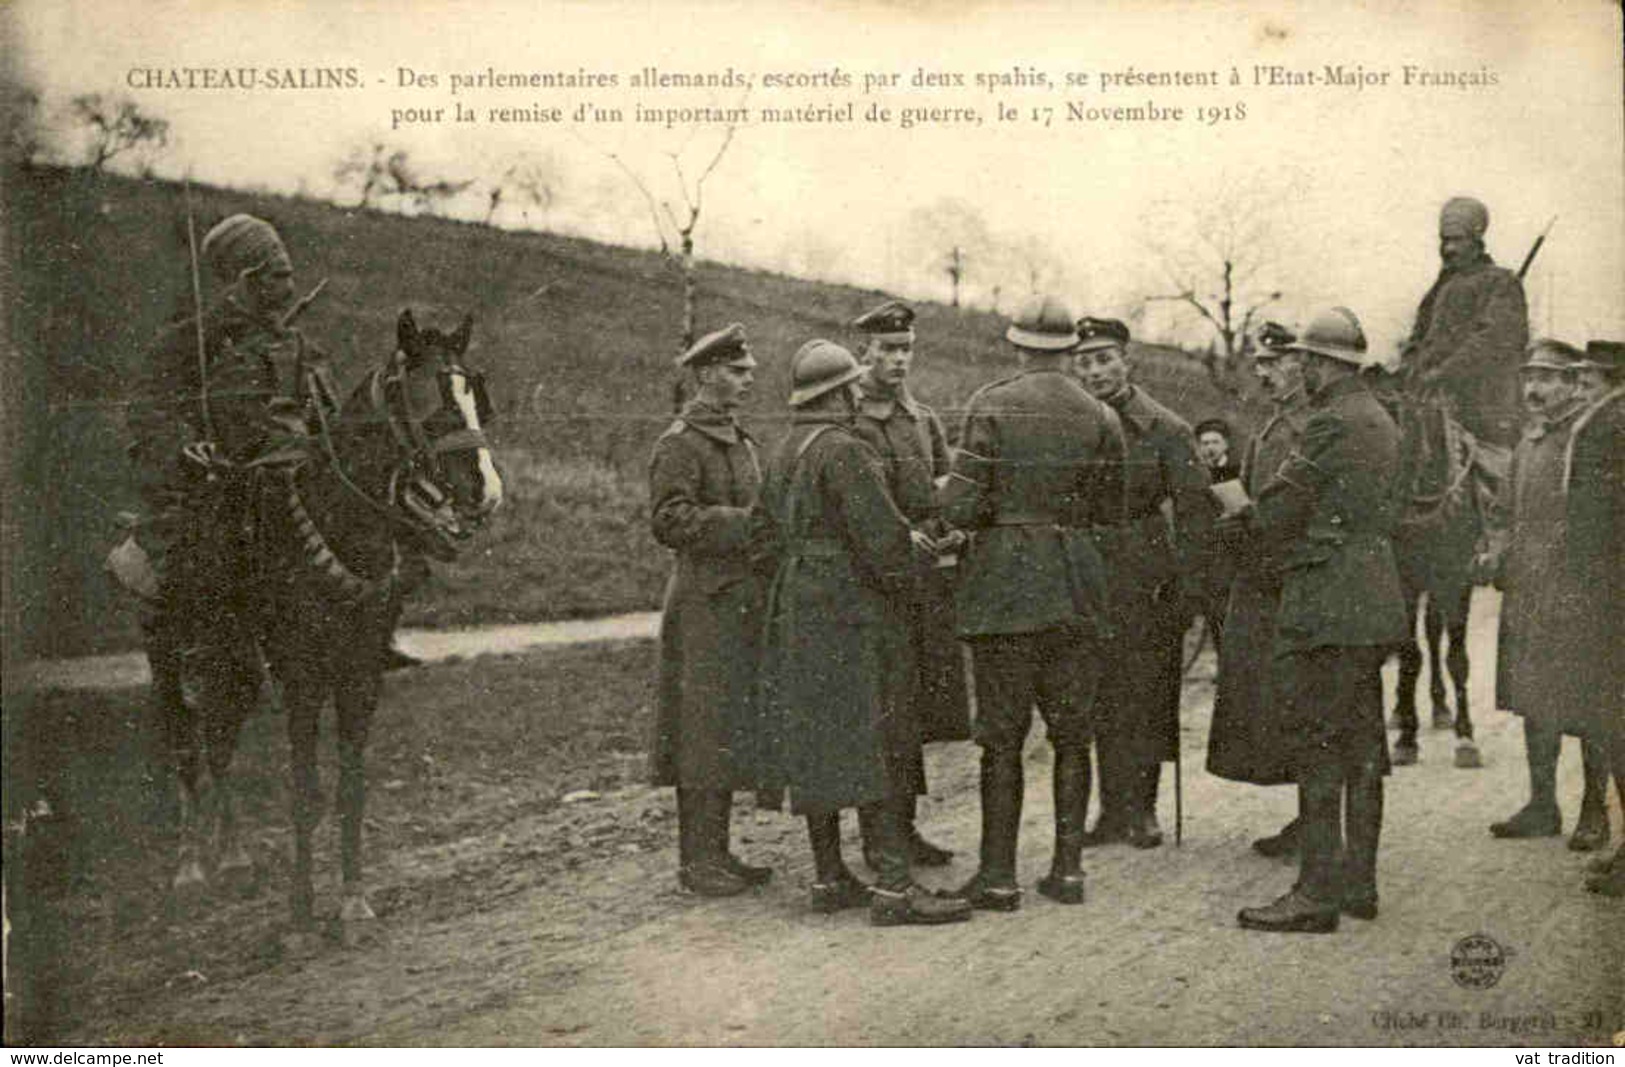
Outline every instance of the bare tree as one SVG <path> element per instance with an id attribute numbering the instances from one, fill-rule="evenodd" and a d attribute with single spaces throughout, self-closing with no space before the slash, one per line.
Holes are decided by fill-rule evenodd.
<path id="1" fill-rule="evenodd" d="M 359 207 L 368 208 L 375 200 L 396 191 L 393 175 L 406 167 L 406 152 L 399 149 L 391 151 L 382 143 L 374 143 L 368 148 L 355 148 L 335 166 L 333 176 L 341 187 L 354 184 L 359 186 Z"/>
<path id="2" fill-rule="evenodd" d="M 1252 346 L 1252 331 L 1265 309 L 1284 295 L 1276 286 L 1278 247 L 1273 212 L 1282 194 L 1259 183 L 1221 185 L 1220 189 L 1201 201 L 1182 206 L 1163 204 L 1153 209 L 1149 243 L 1161 272 L 1161 284 L 1169 290 L 1144 297 L 1141 308 L 1156 302 L 1173 302 L 1194 313 L 1210 332 L 1212 341 L 1198 357 L 1217 386 L 1232 392 L 1239 391 L 1242 363 Z"/>
<path id="3" fill-rule="evenodd" d="M 702 127 L 692 127 L 683 142 L 674 150 L 663 152 L 671 171 L 661 185 L 662 193 L 657 195 L 654 185 L 662 170 L 642 172 L 635 168 L 618 152 L 604 151 L 605 156 L 619 168 L 640 194 L 659 242 L 661 254 L 679 267 L 682 280 L 683 306 L 680 348 L 691 346 L 695 339 L 695 235 L 703 212 L 705 187 L 733 143 L 738 124 L 729 123 L 722 127 L 720 139 L 710 151 L 696 153 L 699 166 L 694 166 L 696 160 L 692 155 L 688 166 L 683 162 Z"/>
<path id="4" fill-rule="evenodd" d="M 98 93 L 75 95 L 70 104 L 72 116 L 89 131 L 86 165 L 92 173 L 99 173 L 112 160 L 119 155 L 138 150 L 149 154 L 168 145 L 170 125 L 167 120 L 144 113 L 134 101 L 129 99 L 111 100 Z"/>
<path id="5" fill-rule="evenodd" d="M 924 259 L 931 264 L 932 274 L 944 273 L 949 278 L 951 306 L 960 307 L 963 288 L 974 270 L 991 283 L 997 271 L 993 262 L 996 244 L 979 210 L 963 200 L 955 198 L 944 198 L 910 212 L 906 225 L 910 242 L 925 251 Z"/>

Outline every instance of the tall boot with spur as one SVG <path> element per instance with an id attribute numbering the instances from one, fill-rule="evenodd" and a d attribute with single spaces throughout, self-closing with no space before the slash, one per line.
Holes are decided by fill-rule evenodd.
<path id="1" fill-rule="evenodd" d="M 982 752 L 980 778 L 982 829 L 979 870 L 956 894 L 982 910 L 1018 911 L 1021 901 L 1021 891 L 1015 879 L 1016 858 L 1024 785 L 1020 748 L 996 749 L 984 747 Z"/>
<path id="2" fill-rule="evenodd" d="M 1349 773 L 1345 783 L 1345 831 L 1346 845 L 1342 875 L 1341 909 L 1343 913 L 1359 919 L 1370 920 L 1377 918 L 1378 902 L 1376 871 L 1384 802 L 1384 786 L 1381 768 L 1373 761 L 1366 761 Z"/>
<path id="3" fill-rule="evenodd" d="M 1087 748 L 1069 748 L 1055 750 L 1052 784 L 1055 814 L 1055 844 L 1051 872 L 1038 882 L 1037 889 L 1043 895 L 1062 904 L 1081 904 L 1084 899 L 1084 876 L 1081 870 L 1081 857 L 1091 776 Z"/>

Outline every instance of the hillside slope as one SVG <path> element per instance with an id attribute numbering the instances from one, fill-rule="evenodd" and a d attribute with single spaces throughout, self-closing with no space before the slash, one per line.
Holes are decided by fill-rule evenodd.
<path id="1" fill-rule="evenodd" d="M 408 617 L 424 625 L 582 616 L 657 606 L 667 562 L 644 530 L 643 466 L 651 443 L 669 419 L 680 295 L 679 276 L 659 255 L 546 234 L 509 232 L 460 221 L 415 219 L 245 191 L 197 187 L 191 195 L 199 232 L 231 211 L 253 211 L 276 224 L 293 252 L 302 289 L 326 276 L 330 285 L 300 326 L 329 351 L 345 386 L 391 349 L 396 314 L 409 305 L 423 322 L 451 323 L 466 309 L 477 317 L 471 361 L 488 373 L 502 418 L 492 431 L 514 500 L 478 547 L 459 563 L 440 570 Z M 11 652 L 55 656 L 134 646 L 135 615 L 100 574 L 100 560 L 115 536 L 114 515 L 135 503 L 123 454 L 123 399 L 139 368 L 141 350 L 161 322 L 189 299 L 184 193 L 179 185 L 37 168 L 3 175 L 11 365 L 8 369 L 7 638 Z M 750 413 L 764 440 L 772 441 L 784 401 L 788 355 L 811 336 L 844 337 L 844 323 L 880 298 L 873 292 L 705 263 L 697 269 L 700 329 L 740 320 L 748 326 L 763 370 Z M 920 307 L 917 392 L 928 402 L 950 411 L 976 387 L 1009 367 L 995 316 L 927 304 Z M 1175 352 L 1141 349 L 1139 374 L 1157 396 L 1194 419 L 1226 409 L 1225 398 Z"/>

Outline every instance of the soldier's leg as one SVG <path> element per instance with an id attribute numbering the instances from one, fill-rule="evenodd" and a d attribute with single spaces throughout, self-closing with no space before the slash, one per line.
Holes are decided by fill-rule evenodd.
<path id="1" fill-rule="evenodd" d="M 1098 684 L 1099 657 L 1093 643 L 1078 635 L 1058 635 L 1046 660 L 1054 667 L 1039 678 L 1038 703 L 1053 751 L 1052 791 L 1054 804 L 1055 840 L 1051 871 L 1038 885 L 1040 893 L 1062 904 L 1080 904 L 1084 897 L 1084 877 L 1081 868 L 1091 776 L 1088 750 L 1091 733 L 1091 712 Z"/>
<path id="2" fill-rule="evenodd" d="M 1588 738 L 1581 739 L 1584 787 L 1578 824 L 1567 842 L 1570 850 L 1583 852 L 1596 851 L 1606 847 L 1610 838 L 1610 828 L 1606 800 L 1607 785 L 1610 774 L 1608 756 L 1602 745 Z"/>
<path id="3" fill-rule="evenodd" d="M 733 896 L 745 891 L 750 885 L 725 868 L 718 853 L 715 832 L 716 790 L 680 786 L 678 790 L 680 867 L 679 882 L 682 888 L 702 896 Z"/>
<path id="4" fill-rule="evenodd" d="M 869 806 L 871 823 L 876 833 L 876 851 L 879 862 L 878 881 L 871 892 L 870 915 L 873 925 L 935 925 L 969 919 L 972 909 L 972 903 L 964 898 L 934 894 L 913 883 L 910 877 L 906 834 L 895 803 L 879 802 Z"/>
<path id="5" fill-rule="evenodd" d="M 978 637 L 971 642 L 979 706 L 975 737 L 982 750 L 980 768 L 981 826 L 980 863 L 977 873 L 958 893 L 982 909 L 1014 911 L 1021 905 L 1015 870 L 1024 786 L 1021 751 L 1030 725 L 1038 673 L 1051 665 L 1042 663 L 1026 635 Z"/>
<path id="6" fill-rule="evenodd" d="M 1384 802 L 1383 779 L 1388 767 L 1385 751 L 1382 712 L 1381 652 L 1364 650 L 1353 654 L 1358 675 L 1350 686 L 1359 696 L 1348 741 L 1351 757 L 1345 767 L 1345 858 L 1341 889 L 1341 906 L 1344 913 L 1367 920 L 1376 918 L 1378 897 L 1376 875 Z"/>
<path id="7" fill-rule="evenodd" d="M 1561 734 L 1558 729 L 1526 715 L 1524 722 L 1527 764 L 1529 769 L 1531 796 L 1529 803 L 1508 819 L 1491 825 L 1491 834 L 1500 838 L 1523 838 L 1560 835 L 1561 831 L 1561 815 L 1556 796 L 1556 773 L 1561 744 Z"/>
<path id="8" fill-rule="evenodd" d="M 1085 833 L 1085 848 L 1128 841 L 1130 837 L 1130 807 L 1127 802 L 1134 776 L 1131 725 L 1129 718 L 1130 703 L 1124 690 L 1125 682 L 1120 660 L 1108 653 L 1094 718 L 1094 743 L 1098 768 L 1099 813 L 1094 827 Z M 1107 646 L 1112 650 L 1121 649 L 1120 643 Z"/>
<path id="9" fill-rule="evenodd" d="M 1585 886 L 1589 891 L 1615 897 L 1625 896 L 1625 845 L 1621 845 L 1612 855 L 1593 860 L 1589 867 Z M 1621 727 L 1609 741 L 1611 770 L 1618 799 L 1625 805 L 1625 727 Z"/>
<path id="10" fill-rule="evenodd" d="M 815 911 L 828 913 L 869 904 L 870 887 L 859 880 L 846 865 L 841 853 L 839 812 L 806 815 L 809 841 L 815 863 L 815 882 L 811 891 L 811 903 Z"/>
<path id="11" fill-rule="evenodd" d="M 724 868 L 750 885 L 763 885 L 770 881 L 773 872 L 771 867 L 747 864 L 732 852 L 730 846 L 732 803 L 732 792 L 718 789 L 714 794 L 709 808 L 710 818 L 709 824 L 713 841 L 713 852 Z"/>

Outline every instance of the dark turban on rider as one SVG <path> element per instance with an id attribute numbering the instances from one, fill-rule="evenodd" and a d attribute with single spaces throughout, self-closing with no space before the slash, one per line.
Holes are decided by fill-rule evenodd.
<path id="1" fill-rule="evenodd" d="M 234 214 L 218 223 L 204 236 L 201 249 L 203 258 L 217 279 L 224 283 L 233 283 L 243 276 L 270 267 L 280 267 L 291 270 L 292 264 L 287 250 L 275 229 L 262 219 L 246 214 Z"/>
<path id="2" fill-rule="evenodd" d="M 1482 239 L 1489 224 L 1488 208 L 1480 201 L 1469 197 L 1454 197 L 1447 201 L 1441 209 L 1439 227 L 1441 237 L 1466 237 Z"/>

